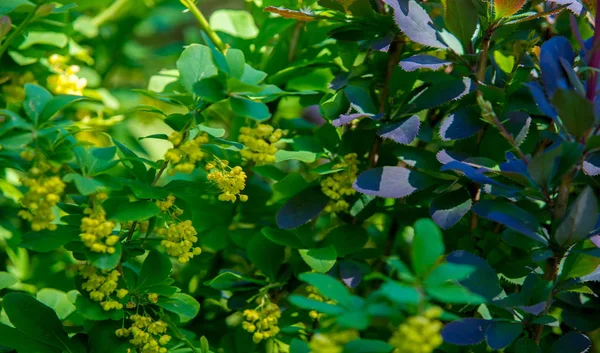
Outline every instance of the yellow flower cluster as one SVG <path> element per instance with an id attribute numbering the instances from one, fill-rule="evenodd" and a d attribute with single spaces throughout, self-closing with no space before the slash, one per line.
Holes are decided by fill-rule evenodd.
<path id="1" fill-rule="evenodd" d="M 131 336 L 130 343 L 137 347 L 137 352 L 142 353 L 166 353 L 167 349 L 164 346 L 171 340 L 171 336 L 166 334 L 167 329 L 168 327 L 166 323 L 161 320 L 153 320 L 150 316 L 135 314 L 129 317 L 132 322 L 131 328 L 123 328 L 115 330 L 115 335 L 118 337 L 127 337 Z"/>
<path id="2" fill-rule="evenodd" d="M 194 139 L 184 142 L 183 141 L 183 135 L 175 130 L 169 137 L 169 141 L 175 146 L 166 152 L 164 158 L 172 165 L 172 169 L 168 172 L 172 175 L 178 172 L 188 174 L 192 172 L 196 167 L 197 162 L 201 161 L 207 154 L 200 149 L 202 145 L 209 142 L 208 135 L 205 133 L 198 134 Z"/>
<path id="3" fill-rule="evenodd" d="M 334 165 L 334 169 L 344 169 L 344 170 L 331 174 L 321 182 L 321 188 L 324 194 L 331 199 L 325 208 L 325 211 L 330 213 L 337 212 L 347 212 L 350 206 L 348 202 L 343 197 L 355 194 L 356 190 L 352 186 L 358 174 L 358 157 L 356 153 L 351 153 L 344 156 L 342 162 Z"/>
<path id="4" fill-rule="evenodd" d="M 208 180 L 216 184 L 216 186 L 220 189 L 221 193 L 217 198 L 221 201 L 227 201 L 236 202 L 238 195 L 241 202 L 245 202 L 248 200 L 248 196 L 240 193 L 244 190 L 247 176 L 240 166 L 237 166 L 232 168 L 228 166 L 228 161 L 223 161 L 219 160 L 206 165 L 206 169 L 210 171 L 207 177 Z"/>
<path id="5" fill-rule="evenodd" d="M 115 223 L 106 219 L 106 213 L 102 206 L 95 201 L 101 201 L 107 197 L 105 193 L 99 193 L 91 197 L 92 207 L 85 208 L 84 212 L 87 216 L 82 218 L 82 222 L 80 228 L 82 232 L 80 235 L 82 242 L 93 252 L 114 254 L 115 250 L 114 246 L 119 240 L 119 235 L 112 235 L 112 232 L 115 226 Z"/>
<path id="6" fill-rule="evenodd" d="M 329 304 L 335 304 L 335 301 L 327 300 L 327 298 L 321 295 L 315 287 L 311 286 L 307 286 L 305 290 L 309 293 L 308 295 L 308 299 L 310 299 L 321 302 L 325 302 Z M 311 318 L 317 320 L 323 315 L 314 310 L 309 311 L 309 315 Z"/>
<path id="7" fill-rule="evenodd" d="M 149 227 L 149 221 L 141 221 L 137 222 L 137 227 L 136 229 L 143 233 L 147 232 Z M 121 223 L 121 230 L 130 230 L 133 225 L 134 221 L 127 221 Z"/>
<path id="8" fill-rule="evenodd" d="M 280 330 L 277 324 L 281 314 L 279 306 L 274 303 L 270 302 L 261 306 L 256 310 L 246 309 L 243 313 L 245 320 L 242 324 L 242 328 L 248 332 L 253 334 L 253 341 L 256 343 L 274 336 L 278 334 Z"/>
<path id="9" fill-rule="evenodd" d="M 116 270 L 107 270 L 98 272 L 98 270 L 93 266 L 87 264 L 81 268 L 80 272 L 85 281 L 82 285 L 83 289 L 88 292 L 91 299 L 100 303 L 103 309 L 107 311 L 115 309 L 119 310 L 123 308 L 123 305 L 110 297 L 115 294 L 117 298 L 121 299 L 128 295 L 128 291 L 122 288 L 118 290 L 118 280 L 121 274 Z"/>
<path id="10" fill-rule="evenodd" d="M 76 65 L 66 65 L 68 59 L 65 57 L 57 54 L 53 54 L 48 59 L 52 69 L 57 74 L 50 75 L 47 80 L 50 89 L 54 94 L 59 94 L 82 95 L 84 90 L 87 85 L 87 80 L 76 75 L 80 72 L 80 67 Z"/>
<path id="11" fill-rule="evenodd" d="M 53 224 L 54 216 L 52 209 L 60 200 L 65 188 L 64 182 L 57 175 L 46 175 L 47 172 L 55 172 L 51 166 L 45 162 L 38 162 L 29 170 L 27 175 L 21 179 L 22 184 L 29 189 L 27 191 L 20 200 L 25 209 L 18 212 L 18 215 L 31 223 L 31 227 L 33 231 L 39 231 L 45 229 L 56 230 L 57 226 Z M 27 160 L 33 159 L 33 155 L 31 151 L 26 150 L 21 153 L 22 157 Z"/>
<path id="12" fill-rule="evenodd" d="M 343 331 L 323 333 L 318 333 L 312 336 L 309 343 L 310 353 L 342 353 L 344 350 L 344 345 L 359 338 L 359 333 L 355 330 L 347 330 Z"/>
<path id="13" fill-rule="evenodd" d="M 21 102 L 25 99 L 25 94 L 24 85 L 27 83 L 37 83 L 32 72 L 28 71 L 21 75 L 13 75 L 7 76 L 7 80 L 11 82 L 2 86 L 2 92 L 4 96 L 5 101 L 9 104 L 17 104 Z"/>
<path id="14" fill-rule="evenodd" d="M 198 255 L 202 252 L 200 247 L 193 247 L 198 240 L 197 233 L 190 220 L 188 220 L 181 222 L 171 222 L 167 224 L 167 227 L 160 227 L 155 231 L 166 239 L 161 240 L 161 245 L 165 247 L 167 254 L 178 258 L 178 261 L 183 264 L 187 262 L 196 255 Z"/>
<path id="15" fill-rule="evenodd" d="M 284 133 L 281 129 L 275 129 L 271 126 L 266 124 L 260 124 L 254 128 L 244 127 L 240 129 L 239 141 L 248 147 L 240 152 L 243 157 L 251 161 L 255 161 L 257 165 L 261 165 L 275 162 L 275 154 L 279 149 L 273 145 L 280 140 Z"/>
<path id="16" fill-rule="evenodd" d="M 162 212 L 167 212 L 170 208 L 174 206 L 175 198 L 172 194 L 168 195 L 168 196 L 166 200 L 158 200 L 157 199 L 156 204 Z"/>
<path id="17" fill-rule="evenodd" d="M 442 314 L 442 310 L 438 307 L 432 307 L 424 312 L 423 315 L 410 317 L 403 323 L 398 328 L 390 339 L 389 343 L 395 347 L 395 353 L 432 353 L 436 348 L 442 344 L 443 340 L 440 332 L 443 325 L 437 318 Z"/>

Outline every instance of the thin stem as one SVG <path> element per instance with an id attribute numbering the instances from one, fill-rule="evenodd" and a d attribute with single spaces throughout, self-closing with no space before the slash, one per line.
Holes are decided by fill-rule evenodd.
<path id="1" fill-rule="evenodd" d="M 194 16 L 198 22 L 202 30 L 206 33 L 217 49 L 223 52 L 227 49 L 227 47 L 216 33 L 210 26 L 208 22 L 205 17 L 199 9 L 195 4 L 193 0 L 179 0 Z"/>
<path id="2" fill-rule="evenodd" d="M 592 68 L 600 68 L 600 50 L 598 50 L 598 45 L 600 45 L 600 16 L 596 15 L 595 19 L 595 23 L 593 41 L 591 57 L 587 65 Z M 597 85 L 598 75 L 596 71 L 591 71 L 588 77 L 586 92 L 586 97 L 589 101 L 594 102 L 596 94 L 596 89 Z M 600 0 L 597 0 L 596 8 L 599 9 L 600 7 Z"/>
<path id="3" fill-rule="evenodd" d="M 157 173 L 151 185 L 154 187 L 166 169 L 169 163 L 168 161 L 164 161 L 163 164 L 160 169 Z M 130 241 L 132 237 L 139 222 L 137 220 L 133 222 L 126 238 L 126 241 Z"/>
<path id="4" fill-rule="evenodd" d="M 398 64 L 401 55 L 404 47 L 404 37 L 397 37 L 392 42 L 389 49 L 386 75 L 383 87 L 380 94 L 380 103 L 378 112 L 381 114 L 385 113 L 387 100 L 389 95 L 389 84 L 394 70 Z M 382 142 L 382 138 L 376 135 L 376 140 L 369 154 L 369 164 L 372 168 L 376 165 L 378 158 Z"/>
<path id="5" fill-rule="evenodd" d="M 101 26 L 110 20 L 113 20 L 121 16 L 125 8 L 128 4 L 130 0 L 118 0 L 113 3 L 107 8 L 99 14 L 92 19 L 92 23 L 97 27 Z"/>
<path id="6" fill-rule="evenodd" d="M 0 47 L 0 58 L 1 58 L 10 45 L 21 33 L 25 28 L 28 25 L 35 19 L 35 15 L 39 6 L 31 11 L 20 25 L 10 34 Z"/>
<path id="7" fill-rule="evenodd" d="M 288 61 L 291 63 L 294 59 L 296 55 L 296 53 L 297 47 L 302 30 L 304 26 L 304 22 L 300 21 L 297 21 L 294 27 L 294 28 L 290 45 L 288 52 Z"/>
<path id="8" fill-rule="evenodd" d="M 181 341 L 185 343 L 194 353 L 201 353 L 201 351 L 196 347 L 193 344 L 179 329 L 172 321 L 164 317 L 162 319 L 167 322 L 167 323 L 171 329 Z"/>

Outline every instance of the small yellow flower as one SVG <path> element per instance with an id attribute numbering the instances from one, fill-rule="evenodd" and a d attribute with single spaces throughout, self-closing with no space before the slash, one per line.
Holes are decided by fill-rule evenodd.
<path id="1" fill-rule="evenodd" d="M 242 314 L 245 321 L 242 322 L 242 328 L 246 331 L 253 334 L 253 340 L 256 344 L 265 339 L 276 336 L 280 330 L 277 324 L 281 314 L 279 306 L 275 303 L 269 302 L 269 303 L 261 305 L 256 309 L 250 309 L 244 310 Z"/>
<path id="2" fill-rule="evenodd" d="M 200 247 L 193 247 L 198 240 L 197 233 L 190 220 L 187 220 L 182 222 L 176 221 L 168 222 L 165 227 L 161 227 L 157 228 L 156 232 L 165 238 L 161 241 L 161 245 L 166 249 L 167 254 L 176 257 L 180 263 L 186 263 L 196 255 L 200 255 L 201 251 Z"/>
<path id="3" fill-rule="evenodd" d="M 27 188 L 27 192 L 23 196 L 20 201 L 25 209 L 19 211 L 18 215 L 22 218 L 30 222 L 33 231 L 39 231 L 45 229 L 54 230 L 58 228 L 53 222 L 55 217 L 52 209 L 60 200 L 66 186 L 62 180 L 57 176 L 53 175 L 44 175 L 47 173 L 52 173 L 52 167 L 48 164 L 44 162 L 37 162 L 29 171 L 27 176 L 21 179 L 22 184 Z"/>
<path id="4" fill-rule="evenodd" d="M 234 168 L 229 167 L 227 161 L 219 161 L 221 160 L 211 163 L 212 167 L 207 177 L 207 179 L 216 185 L 220 189 L 221 193 L 218 197 L 218 201 L 226 201 L 235 202 L 239 196 L 240 201 L 245 202 L 248 200 L 248 196 L 240 193 L 245 189 L 247 176 L 240 166 L 232 167 Z"/>
<path id="5" fill-rule="evenodd" d="M 438 307 L 432 307 L 424 312 L 423 315 L 409 317 L 405 322 L 401 324 L 388 342 L 396 348 L 395 353 L 410 353 L 414 352 L 425 353 L 431 353 L 442 344 L 443 340 L 440 332 L 443 325 L 437 318 L 444 312 Z"/>
<path id="6" fill-rule="evenodd" d="M 248 147 L 240 152 L 242 156 L 248 160 L 254 161 L 258 165 L 274 163 L 276 160 L 274 155 L 279 150 L 275 145 L 285 133 L 279 129 L 275 130 L 272 126 L 265 124 L 258 124 L 255 128 L 243 127 L 240 130 L 239 141 Z"/>
<path id="7" fill-rule="evenodd" d="M 345 331 L 322 333 L 318 333 L 312 336 L 309 343 L 310 353 L 342 353 L 344 349 L 344 345 L 359 338 L 359 333 L 355 330 L 345 330 Z"/>
<path id="8" fill-rule="evenodd" d="M 350 205 L 344 198 L 355 194 L 356 190 L 352 187 L 358 173 L 358 157 L 356 153 L 350 153 L 343 157 L 342 162 L 335 165 L 333 169 L 345 169 L 338 172 L 331 174 L 321 182 L 321 188 L 324 194 L 331 199 L 325 208 L 325 211 L 330 213 L 339 212 L 347 212 L 350 206 Z"/>
<path id="9" fill-rule="evenodd" d="M 179 172 L 180 173 L 189 174 L 196 168 L 197 164 L 207 156 L 206 152 L 201 150 L 201 146 L 209 142 L 208 134 L 202 132 L 192 139 L 184 142 L 183 139 L 184 136 L 180 133 L 175 131 L 169 137 L 169 141 L 175 146 L 166 152 L 164 158 L 170 163 L 172 168 L 170 169 L 169 174 L 173 175 Z"/>
<path id="10" fill-rule="evenodd" d="M 66 66 L 67 58 L 61 56 L 56 54 L 54 54 L 49 57 L 49 62 L 53 70 L 57 74 L 50 75 L 47 80 L 48 86 L 53 93 L 58 94 L 83 95 L 83 91 L 87 85 L 87 80 L 76 75 L 80 72 L 80 67 L 76 65 Z"/>

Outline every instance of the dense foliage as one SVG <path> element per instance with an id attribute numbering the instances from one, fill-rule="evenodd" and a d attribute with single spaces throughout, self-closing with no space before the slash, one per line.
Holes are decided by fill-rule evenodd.
<path id="1" fill-rule="evenodd" d="M 193 1 L 125 0 L 0 0 L 0 244 L 1 272 L 0 352 L 39 353 L 289 352 L 294 353 L 416 353 L 448 352 L 567 353 L 599 352 L 600 219 L 596 194 L 600 172 L 600 20 L 595 18 L 597 4 L 591 0 L 321 0 L 317 1 L 253 0 L 229 8 L 221 2 L 209 17 Z"/>

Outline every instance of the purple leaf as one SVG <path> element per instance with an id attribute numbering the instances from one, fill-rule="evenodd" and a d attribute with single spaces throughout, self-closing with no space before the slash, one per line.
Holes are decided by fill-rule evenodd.
<path id="1" fill-rule="evenodd" d="M 454 100 L 457 100 L 476 90 L 477 86 L 476 82 L 466 77 L 461 79 L 450 79 L 439 82 L 432 83 L 415 97 L 409 104 L 407 108 L 408 112 L 416 112 L 435 107 Z"/>
<path id="2" fill-rule="evenodd" d="M 481 296 L 491 301 L 493 299 L 497 297 L 502 291 L 497 275 L 493 268 L 489 265 L 487 261 L 475 255 L 463 250 L 455 251 L 448 255 L 446 262 L 461 265 L 466 265 L 474 267 L 476 270 L 465 279 L 460 281 L 461 284 L 472 292 Z"/>
<path id="3" fill-rule="evenodd" d="M 594 235 L 589 238 L 591 242 L 595 245 L 596 245 L 596 247 L 600 248 L 600 235 Z"/>
<path id="4" fill-rule="evenodd" d="M 458 109 L 444 119 L 440 127 L 439 135 L 443 141 L 448 141 L 467 138 L 478 132 L 483 128 L 484 124 L 480 119 L 481 113 L 479 109 L 473 106 L 469 106 Z"/>
<path id="5" fill-rule="evenodd" d="M 414 0 L 384 0 L 384 2 L 394 9 L 394 19 L 397 25 L 408 38 L 417 43 L 435 48 L 444 49 L 448 47 L 443 41 L 439 33 L 435 28 L 431 19 L 425 10 Z"/>
<path id="6" fill-rule="evenodd" d="M 320 187 L 301 191 L 301 192 L 289 199 L 278 212 L 276 219 L 278 226 L 283 229 L 292 229 L 300 226 L 317 216 L 324 209 L 330 199 L 322 193 Z"/>
<path id="7" fill-rule="evenodd" d="M 541 112 L 552 119 L 556 120 L 558 116 L 556 110 L 550 103 L 543 90 L 541 86 L 538 82 L 531 82 L 524 85 L 529 88 L 530 92 Z"/>
<path id="8" fill-rule="evenodd" d="M 548 97 L 553 98 L 554 94 L 559 87 L 566 88 L 568 87 L 568 78 L 559 60 L 563 58 L 572 64 L 575 58 L 575 54 L 569 41 L 565 37 L 557 36 L 547 41 L 541 46 L 540 57 L 541 78 Z"/>
<path id="9" fill-rule="evenodd" d="M 500 350 L 505 348 L 509 346 L 514 340 L 520 336 L 524 328 L 524 324 L 520 323 L 516 323 L 501 321 L 494 321 L 486 331 L 485 335 L 487 343 L 494 350 Z"/>
<path id="10" fill-rule="evenodd" d="M 567 9 L 574 13 L 576 15 L 582 15 L 584 11 L 584 8 L 580 0 L 548 0 L 551 2 L 560 5 L 567 5 L 568 3 Z"/>
<path id="11" fill-rule="evenodd" d="M 488 184 L 497 186 L 505 189 L 508 191 L 512 191 L 513 189 L 487 176 L 482 173 L 490 171 L 487 168 L 475 167 L 464 162 L 455 161 L 451 161 L 440 168 L 441 171 L 452 170 L 457 171 L 463 173 L 466 177 L 475 182 L 482 184 Z"/>
<path id="12" fill-rule="evenodd" d="M 430 208 L 431 216 L 438 226 L 444 229 L 450 228 L 453 226 L 470 210 L 472 203 L 470 196 L 464 189 L 458 189 L 458 190 L 447 193 L 437 197 L 432 202 Z"/>
<path id="13" fill-rule="evenodd" d="M 581 333 L 573 331 L 566 334 L 557 340 L 553 345 L 550 353 L 583 353 L 588 351 L 591 346 L 591 342 L 589 338 Z"/>
<path id="14" fill-rule="evenodd" d="M 544 301 L 532 305 L 522 306 L 518 306 L 516 307 L 526 312 L 536 316 L 542 313 L 545 309 L 547 304 L 546 301 Z"/>
<path id="15" fill-rule="evenodd" d="M 452 64 L 452 62 L 441 59 L 430 55 L 418 54 L 405 59 L 400 61 L 399 65 L 406 71 L 409 72 L 415 71 L 419 69 L 425 69 L 438 70 Z"/>
<path id="16" fill-rule="evenodd" d="M 380 137 L 390 139 L 398 143 L 403 144 L 409 144 L 415 139 L 418 134 L 420 126 L 420 121 L 418 116 L 414 115 L 413 116 L 401 122 L 395 124 L 387 125 L 383 126 L 377 133 Z"/>
<path id="17" fill-rule="evenodd" d="M 456 345 L 474 345 L 482 342 L 485 338 L 485 332 L 490 325 L 490 321 L 482 319 L 472 318 L 465 318 L 449 323 L 443 328 L 441 333 L 444 341 Z"/>
<path id="18" fill-rule="evenodd" d="M 598 201 L 592 188 L 587 186 L 572 203 L 565 217 L 556 230 L 554 237 L 558 244 L 562 246 L 574 244 L 588 237 L 591 232 L 596 229 L 596 224 L 598 217 Z"/>
<path id="19" fill-rule="evenodd" d="M 422 173 L 401 167 L 387 167 L 370 169 L 360 174 L 354 183 L 353 188 L 364 194 L 389 198 L 399 198 L 407 196 L 417 191 L 428 187 L 434 185 L 435 180 L 427 175 Z"/>
<path id="20" fill-rule="evenodd" d="M 503 117 L 504 125 L 507 130 L 513 137 L 518 146 L 524 141 L 527 136 L 531 122 L 529 115 L 523 112 L 509 112 Z"/>
<path id="21" fill-rule="evenodd" d="M 476 203 L 472 209 L 479 216 L 501 224 L 513 230 L 523 234 L 543 244 L 548 244 L 547 240 L 539 234 L 540 225 L 536 217 L 530 213 L 514 204 L 505 201 L 495 200 L 486 200 Z"/>
<path id="22" fill-rule="evenodd" d="M 436 158 L 439 162 L 443 164 L 447 164 L 451 162 L 459 162 L 464 160 L 468 158 L 468 156 L 459 152 L 450 151 L 444 149 L 440 151 L 436 154 Z"/>
<path id="23" fill-rule="evenodd" d="M 595 152 L 586 156 L 585 160 L 583 162 L 583 169 L 586 175 L 593 176 L 599 175 L 600 173 L 600 154 L 599 152 Z"/>
<path id="24" fill-rule="evenodd" d="M 338 117 L 340 118 L 335 119 L 332 121 L 332 125 L 336 127 L 340 127 L 349 123 L 355 119 L 358 119 L 364 117 L 369 117 L 373 116 L 373 114 L 361 113 L 354 113 L 352 114 L 342 114 Z"/>
<path id="25" fill-rule="evenodd" d="M 359 266 L 355 262 L 349 261 L 342 261 L 339 266 L 340 270 L 340 276 L 345 285 L 351 288 L 354 288 L 360 283 L 362 276 Z"/>

